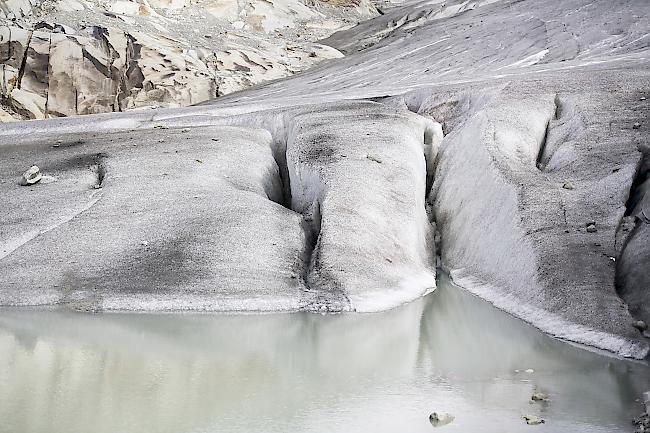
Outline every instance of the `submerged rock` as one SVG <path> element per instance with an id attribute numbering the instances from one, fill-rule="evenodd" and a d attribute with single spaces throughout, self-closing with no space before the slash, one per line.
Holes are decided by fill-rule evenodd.
<path id="1" fill-rule="evenodd" d="M 445 412 L 434 412 L 430 414 L 429 419 L 430 423 L 435 427 L 443 426 L 452 422 L 456 418 L 452 414 Z"/>
<path id="2" fill-rule="evenodd" d="M 637 417 L 633 420 L 633 422 L 636 427 L 634 432 L 637 433 L 646 433 L 650 432 L 650 417 L 648 413 L 646 412 Z"/>
<path id="3" fill-rule="evenodd" d="M 537 416 L 533 415 L 524 415 L 523 418 L 528 425 L 537 425 L 545 423 L 545 420 L 544 420 Z"/>
<path id="4" fill-rule="evenodd" d="M 533 401 L 542 402 L 548 402 L 550 399 L 548 394 L 541 392 L 536 392 L 531 396 L 531 400 Z"/>

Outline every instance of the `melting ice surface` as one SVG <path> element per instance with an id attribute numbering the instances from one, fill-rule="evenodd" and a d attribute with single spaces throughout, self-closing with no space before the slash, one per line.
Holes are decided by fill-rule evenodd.
<path id="1" fill-rule="evenodd" d="M 631 419 L 642 411 L 635 399 L 650 386 L 650 368 L 644 363 L 624 361 L 597 354 L 554 340 L 455 287 L 443 278 L 436 293 L 386 313 L 323 316 L 308 314 L 229 315 L 84 314 L 61 311 L 0 310 L 0 432 L 133 433 L 159 432 L 431 432 L 428 416 L 434 410 L 451 412 L 457 419 L 438 430 L 446 432 L 607 432 L 632 431 Z M 527 427 L 522 415 L 540 415 L 547 424 Z M 543 404 L 530 402 L 532 393 L 547 392 L 552 401 Z"/>

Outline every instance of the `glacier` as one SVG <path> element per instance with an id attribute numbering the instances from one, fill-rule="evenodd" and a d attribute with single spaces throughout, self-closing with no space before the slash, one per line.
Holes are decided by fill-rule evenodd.
<path id="1" fill-rule="evenodd" d="M 647 216 L 648 94 L 650 87 L 649 4 L 643 0 L 588 1 L 407 1 L 387 9 L 382 15 L 320 41 L 346 55 L 304 72 L 193 106 L 0 124 L 2 222 L 0 229 L 0 304 L 15 306 L 63 304 L 84 311 L 137 310 L 374 312 L 393 308 L 434 290 L 437 263 L 461 286 L 553 336 L 635 358 L 648 356 L 648 338 L 632 326 L 637 319 L 648 320 L 649 246 L 647 242 Z M 20 174 L 34 164 L 56 181 L 27 187 L 17 184 Z"/>

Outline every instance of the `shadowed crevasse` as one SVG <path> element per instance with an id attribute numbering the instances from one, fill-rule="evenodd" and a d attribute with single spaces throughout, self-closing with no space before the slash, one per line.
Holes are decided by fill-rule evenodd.
<path id="1" fill-rule="evenodd" d="M 642 157 L 632 184 L 626 206 L 625 218 L 623 223 L 632 223 L 633 227 L 623 244 L 622 249 L 617 261 L 616 272 L 616 287 L 619 294 L 627 304 L 632 315 L 646 323 L 650 323 L 650 266 L 650 148 L 642 148 Z"/>

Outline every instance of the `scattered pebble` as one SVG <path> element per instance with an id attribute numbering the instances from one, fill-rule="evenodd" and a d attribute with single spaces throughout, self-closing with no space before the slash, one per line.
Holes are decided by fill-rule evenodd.
<path id="1" fill-rule="evenodd" d="M 430 414 L 429 419 L 430 423 L 435 427 L 439 427 L 451 423 L 455 418 L 454 416 L 448 413 L 444 412 L 434 412 Z"/>
<path id="2" fill-rule="evenodd" d="M 529 374 L 534 373 L 534 370 L 532 369 L 526 369 L 525 372 Z"/>
<path id="3" fill-rule="evenodd" d="M 532 395 L 531 398 L 532 401 L 543 402 L 547 402 L 550 400 L 548 394 L 546 394 L 542 392 L 537 392 Z"/>
<path id="4" fill-rule="evenodd" d="M 523 418 L 528 425 L 536 425 L 545 423 L 545 421 L 537 416 L 533 415 L 524 415 Z"/>
<path id="5" fill-rule="evenodd" d="M 180 131 L 183 133 L 187 133 L 191 131 L 189 128 L 184 128 Z"/>
<path id="6" fill-rule="evenodd" d="M 633 326 L 637 329 L 642 332 L 646 331 L 648 329 L 648 325 L 642 320 L 638 320 L 633 323 Z"/>
<path id="7" fill-rule="evenodd" d="M 633 420 L 633 422 L 636 426 L 635 433 L 646 433 L 650 432 L 650 416 L 647 414 L 643 414 Z"/>
<path id="8" fill-rule="evenodd" d="M 633 125 L 633 129 L 639 129 L 641 126 L 642 125 L 638 122 L 635 122 Z"/>
<path id="9" fill-rule="evenodd" d="M 141 241 L 141 245 L 146 246 L 150 245 L 149 244 L 148 241 Z"/>
<path id="10" fill-rule="evenodd" d="M 377 157 L 368 154 L 366 157 L 370 160 L 381 164 L 382 162 L 382 160 Z"/>
<path id="11" fill-rule="evenodd" d="M 199 163 L 203 163 L 203 161 L 199 159 L 194 160 Z"/>
<path id="12" fill-rule="evenodd" d="M 646 99 L 645 95 L 644 97 L 643 95 L 640 99 L 640 101 L 645 101 Z"/>
<path id="13" fill-rule="evenodd" d="M 591 222 L 586 224 L 586 231 L 589 233 L 593 233 L 597 232 L 597 229 L 595 223 Z"/>
<path id="14" fill-rule="evenodd" d="M 42 179 L 42 175 L 38 166 L 34 165 L 22 174 L 20 182 L 21 186 L 27 186 L 32 185 L 38 182 Z"/>
<path id="15" fill-rule="evenodd" d="M 562 187 L 563 188 L 569 190 L 573 190 L 574 188 L 574 186 L 569 182 L 565 182 Z"/>

